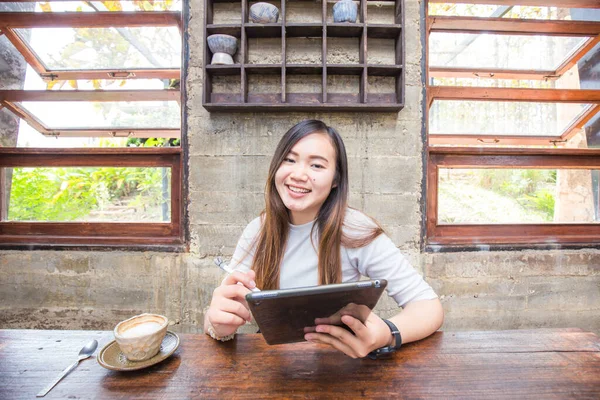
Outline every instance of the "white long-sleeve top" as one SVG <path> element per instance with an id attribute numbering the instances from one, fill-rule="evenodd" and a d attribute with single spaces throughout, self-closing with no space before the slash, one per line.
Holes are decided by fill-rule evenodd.
<path id="1" fill-rule="evenodd" d="M 349 248 L 341 247 L 342 282 L 358 281 L 362 275 L 373 279 L 386 279 L 388 283 L 386 291 L 402 307 L 413 301 L 438 298 L 436 294 L 411 265 L 387 235 L 381 234 L 369 244 L 360 248 Z M 309 239 L 314 221 L 303 225 L 291 225 L 281 267 L 279 287 L 283 289 L 318 285 L 318 257 L 317 253 L 318 241 L 317 228 L 313 233 L 313 242 Z M 257 217 L 245 228 L 234 253 L 230 267 L 237 270 L 246 271 L 250 270 L 255 250 L 255 241 L 261 226 L 261 218 Z M 374 222 L 364 214 L 354 209 L 347 209 L 344 225 L 344 233 L 352 237 L 374 226 Z"/>

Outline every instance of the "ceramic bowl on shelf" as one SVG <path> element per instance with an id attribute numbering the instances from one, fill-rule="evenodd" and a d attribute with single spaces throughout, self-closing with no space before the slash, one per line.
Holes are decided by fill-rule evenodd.
<path id="1" fill-rule="evenodd" d="M 275 23 L 278 21 L 279 13 L 279 9 L 275 6 L 269 3 L 263 2 L 253 4 L 250 8 L 249 13 L 249 18 L 251 22 L 264 24 L 267 23 Z"/>
<path id="2" fill-rule="evenodd" d="M 215 34 L 208 36 L 207 41 L 210 50 L 213 54 L 211 64 L 234 64 L 233 57 L 237 49 L 237 38 L 233 36 L 225 34 Z"/>
<path id="3" fill-rule="evenodd" d="M 357 4 L 352 0 L 339 0 L 333 7 L 333 19 L 335 23 L 346 22 L 355 23 L 357 19 Z"/>
<path id="4" fill-rule="evenodd" d="M 146 314 L 138 315 L 121 322 L 114 328 L 114 333 L 115 339 L 121 350 L 128 360 L 133 361 L 143 361 L 153 357 L 160 351 L 160 346 L 167 331 L 168 319 L 164 316 L 156 314 Z"/>

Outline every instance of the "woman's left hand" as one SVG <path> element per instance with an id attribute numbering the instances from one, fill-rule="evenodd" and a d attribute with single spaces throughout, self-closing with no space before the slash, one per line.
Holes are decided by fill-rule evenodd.
<path id="1" fill-rule="evenodd" d="M 331 346 L 353 358 L 362 358 L 367 356 L 371 351 L 391 344 L 393 337 L 387 324 L 367 307 L 363 305 L 358 305 L 350 304 L 339 312 L 342 321 L 352 332 L 342 327 L 330 324 L 335 322 L 337 315 L 327 318 L 320 318 L 315 320 L 316 326 L 307 330 L 311 331 L 305 334 L 305 340 L 312 342 L 326 344 Z M 355 317 L 366 316 L 366 318 L 357 318 Z"/>

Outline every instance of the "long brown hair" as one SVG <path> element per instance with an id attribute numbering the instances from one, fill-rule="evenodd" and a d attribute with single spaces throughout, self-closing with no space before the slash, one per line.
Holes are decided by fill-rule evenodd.
<path id="1" fill-rule="evenodd" d="M 278 288 L 281 264 L 286 246 L 289 231 L 290 217 L 289 211 L 279 196 L 275 184 L 275 175 L 284 159 L 299 140 L 313 133 L 321 133 L 328 136 L 336 152 L 334 186 L 319 211 L 312 229 L 318 229 L 318 268 L 319 284 L 339 283 L 342 279 L 341 256 L 341 246 L 352 248 L 362 247 L 368 244 L 383 232 L 382 228 L 377 224 L 366 228 L 363 236 L 351 238 L 343 234 L 343 230 L 349 189 L 347 156 L 343 140 L 335 129 L 318 120 L 304 120 L 287 131 L 278 144 L 270 164 L 265 191 L 266 207 L 262 214 L 262 225 L 256 239 L 255 255 L 251 267 L 256 273 L 256 285 L 265 290 Z"/>

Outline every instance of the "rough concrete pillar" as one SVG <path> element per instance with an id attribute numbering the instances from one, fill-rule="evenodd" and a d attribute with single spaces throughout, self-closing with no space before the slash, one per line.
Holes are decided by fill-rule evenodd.
<path id="1" fill-rule="evenodd" d="M 0 89 L 23 89 L 26 67 L 27 65 L 23 57 L 3 34 L 0 38 Z M 0 111 L 0 147 L 14 147 L 17 143 L 19 120 L 16 116 L 7 110 L 3 108 Z M 7 215 L 10 191 L 10 186 L 12 175 L 12 171 L 6 170 L 0 170 L 0 182 L 4 187 L 0 187 L 0 195 L 4 197 L 0 201 L 0 219 Z M 20 9 L 24 11 L 33 11 L 36 3 L 0 3 L 0 11 L 14 11 Z"/>

